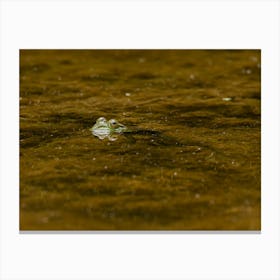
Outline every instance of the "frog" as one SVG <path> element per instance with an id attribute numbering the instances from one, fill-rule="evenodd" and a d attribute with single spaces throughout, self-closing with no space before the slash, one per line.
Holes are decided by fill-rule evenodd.
<path id="1" fill-rule="evenodd" d="M 174 139 L 164 135 L 159 131 L 148 129 L 138 129 L 140 128 L 133 129 L 129 128 L 121 123 L 115 119 L 110 119 L 108 122 L 105 117 L 101 117 L 96 120 L 96 122 L 91 129 L 90 129 L 93 135 L 97 137 L 101 140 L 107 139 L 110 141 L 116 141 L 120 135 L 125 136 L 127 140 L 131 143 L 135 143 L 136 141 L 135 136 L 142 139 L 147 139 L 151 144 L 158 145 L 164 145 L 176 142 Z"/>
<path id="2" fill-rule="evenodd" d="M 107 138 L 111 141 L 113 141 L 117 140 L 117 135 L 120 134 L 124 133 L 125 131 L 129 131 L 127 127 L 116 120 L 111 118 L 108 122 L 105 117 L 99 117 L 93 127 L 90 129 L 93 135 L 98 137 L 98 138 L 102 140 L 106 138 Z"/>

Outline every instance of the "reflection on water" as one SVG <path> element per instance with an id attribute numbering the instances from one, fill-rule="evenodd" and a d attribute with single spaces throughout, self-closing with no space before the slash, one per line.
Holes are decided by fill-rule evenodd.
<path id="1" fill-rule="evenodd" d="M 260 61 L 260 51 L 254 50 L 239 51 L 139 50 L 82 51 L 64 50 L 22 50 L 20 54 L 20 229 L 25 230 L 116 230 L 163 230 L 260 229 Z"/>

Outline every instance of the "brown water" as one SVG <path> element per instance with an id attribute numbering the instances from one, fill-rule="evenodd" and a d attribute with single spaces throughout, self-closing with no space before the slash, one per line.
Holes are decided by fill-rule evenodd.
<path id="1" fill-rule="evenodd" d="M 108 50 L 21 50 L 20 55 L 20 230 L 248 230 L 260 230 L 260 134 L 261 130 L 260 107 L 260 51 L 256 50 L 215 50 L 196 51 L 186 50 Z M 116 119 L 130 128 L 143 131 L 156 130 L 156 134 L 135 133 L 130 137 L 121 134 L 116 141 L 101 140 L 91 134 L 89 130 L 100 116 Z"/>

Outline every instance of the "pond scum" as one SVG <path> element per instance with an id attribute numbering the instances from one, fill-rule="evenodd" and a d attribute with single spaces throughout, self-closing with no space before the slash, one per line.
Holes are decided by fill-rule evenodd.
<path id="1" fill-rule="evenodd" d="M 259 50 L 20 50 L 20 230 L 260 230 L 261 190 L 261 153 L 260 149 L 261 133 L 261 54 Z M 99 139 L 90 130 L 99 117 L 116 120 L 137 132 L 132 135 L 121 133 L 112 142 L 109 138 Z"/>

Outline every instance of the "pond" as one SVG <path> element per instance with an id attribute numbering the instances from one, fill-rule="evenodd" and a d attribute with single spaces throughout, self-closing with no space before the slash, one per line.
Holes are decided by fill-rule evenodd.
<path id="1" fill-rule="evenodd" d="M 261 56 L 260 50 L 20 50 L 20 230 L 260 230 L 261 224 Z M 96 137 L 90 130 L 100 117 L 116 120 L 128 128 L 130 132 L 118 133 L 113 139 Z"/>

